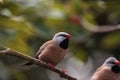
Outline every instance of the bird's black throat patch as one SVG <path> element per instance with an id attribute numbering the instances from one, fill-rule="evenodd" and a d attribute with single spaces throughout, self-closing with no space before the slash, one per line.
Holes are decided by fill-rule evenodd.
<path id="1" fill-rule="evenodd" d="M 62 41 L 59 46 L 64 49 L 67 49 L 69 44 L 69 39 L 66 39 Z"/>
<path id="2" fill-rule="evenodd" d="M 120 66 L 118 65 L 116 65 L 112 67 L 111 70 L 115 73 L 120 73 Z"/>

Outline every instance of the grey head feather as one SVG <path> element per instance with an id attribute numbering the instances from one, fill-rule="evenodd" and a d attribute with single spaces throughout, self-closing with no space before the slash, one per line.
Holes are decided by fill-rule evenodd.
<path id="1" fill-rule="evenodd" d="M 115 65 L 113 63 L 118 60 L 114 57 L 110 57 L 106 60 L 105 61 L 103 65 L 104 66 L 110 67 L 110 68 L 114 66 Z"/>
<path id="2" fill-rule="evenodd" d="M 65 36 L 69 33 L 63 32 L 58 32 L 60 33 L 56 33 L 53 38 L 52 40 L 58 44 L 59 45 L 61 45 L 59 44 L 67 38 Z"/>

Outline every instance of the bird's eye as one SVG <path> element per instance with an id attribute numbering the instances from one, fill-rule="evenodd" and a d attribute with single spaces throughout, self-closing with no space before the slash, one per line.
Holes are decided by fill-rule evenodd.
<path id="1" fill-rule="evenodd" d="M 108 63 L 115 64 L 114 62 L 110 62 Z"/>
<path id="2" fill-rule="evenodd" d="M 67 35 L 62 34 L 58 35 L 61 36 L 67 37 L 65 36 Z"/>

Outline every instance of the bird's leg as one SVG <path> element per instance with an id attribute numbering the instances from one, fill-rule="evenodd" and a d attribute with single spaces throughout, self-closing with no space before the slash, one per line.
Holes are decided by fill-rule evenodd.
<path id="1" fill-rule="evenodd" d="M 52 70 L 54 69 L 54 65 L 53 65 L 50 63 L 48 63 L 49 68 Z"/>
<path id="2" fill-rule="evenodd" d="M 63 74 L 63 75 L 67 73 L 68 72 L 64 69 L 61 69 L 61 72 L 63 73 L 61 74 L 60 75 L 62 78 L 62 74 Z"/>
<path id="3" fill-rule="evenodd" d="M 64 75 L 65 74 L 68 72 L 64 69 L 61 69 L 61 71 Z"/>

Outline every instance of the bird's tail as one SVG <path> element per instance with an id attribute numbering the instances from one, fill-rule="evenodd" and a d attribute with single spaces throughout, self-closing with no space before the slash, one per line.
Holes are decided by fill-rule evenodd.
<path id="1" fill-rule="evenodd" d="M 10 66 L 10 68 L 22 71 L 25 71 L 30 69 L 34 67 L 33 66 L 35 67 L 35 64 L 34 66 L 32 62 L 25 61 L 23 62 L 17 63 L 13 65 Z"/>

